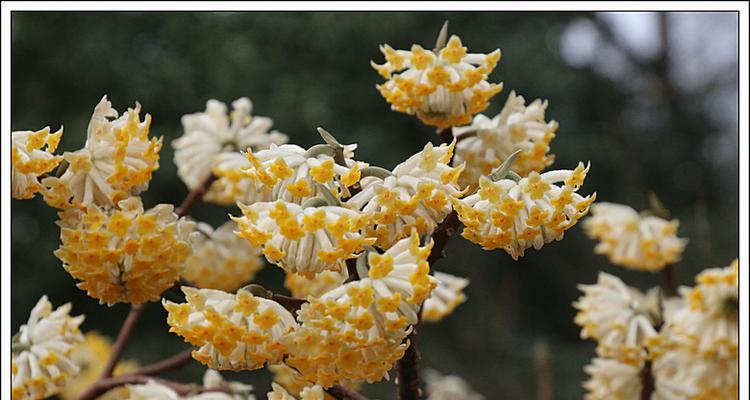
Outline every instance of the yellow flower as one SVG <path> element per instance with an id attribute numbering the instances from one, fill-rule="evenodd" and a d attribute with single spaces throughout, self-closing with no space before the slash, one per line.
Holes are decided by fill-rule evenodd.
<path id="1" fill-rule="evenodd" d="M 62 128 L 54 133 L 50 133 L 50 127 L 37 131 L 18 131 L 12 132 L 12 147 L 11 152 L 12 164 L 12 197 L 18 199 L 29 199 L 45 188 L 39 183 L 39 177 L 54 170 L 62 160 L 62 156 L 53 155 L 63 132 Z"/>
<path id="2" fill-rule="evenodd" d="M 470 123 L 473 115 L 486 109 L 489 104 L 489 99 L 502 90 L 502 84 L 487 83 L 488 75 L 493 71 L 500 59 L 500 49 L 496 50 L 489 54 L 480 54 L 468 53 L 458 36 L 453 35 L 445 47 L 437 52 L 425 49 L 418 45 L 412 45 L 411 50 L 395 50 L 386 44 L 379 47 L 387 62 L 380 65 L 371 62 L 372 67 L 387 81 L 376 87 L 394 110 L 416 116 L 424 123 L 441 129 Z"/>
<path id="3" fill-rule="evenodd" d="M 452 313 L 456 308 L 466 300 L 466 296 L 462 291 L 469 283 L 468 279 L 462 278 L 445 273 L 435 271 L 434 276 L 437 280 L 438 284 L 422 307 L 421 313 L 423 321 L 434 322 L 441 320 Z"/>
<path id="4" fill-rule="evenodd" d="M 45 188 L 43 192 L 45 202 L 57 208 L 66 208 L 71 206 L 90 205 L 112 208 L 121 200 L 144 191 L 148 186 L 153 171 L 159 168 L 159 154 L 162 144 L 162 139 L 148 138 L 151 118 L 147 113 L 142 122 L 139 115 L 141 107 L 139 103 L 120 117 L 105 95 L 95 108 L 87 132 L 87 138 L 84 148 L 74 152 L 65 152 L 63 157 L 70 165 L 60 177 L 48 177 L 41 181 Z"/>
<path id="5" fill-rule="evenodd" d="M 248 283 L 263 266 L 259 249 L 253 247 L 233 233 L 236 228 L 236 223 L 229 221 L 214 231 L 208 224 L 200 223 L 197 230 L 202 234 L 196 236 L 191 255 L 187 259 L 184 277 L 199 287 L 215 289 L 226 291 L 234 291 L 244 284 Z"/>
<path id="6" fill-rule="evenodd" d="M 290 394 L 284 387 L 274 382 L 272 384 L 272 391 L 267 394 L 267 400 L 323 400 L 332 397 L 325 393 L 321 387 L 317 385 L 303 388 L 298 394 L 294 395 Z"/>
<path id="7" fill-rule="evenodd" d="M 246 290 L 239 290 L 236 295 L 217 290 L 182 287 L 188 302 L 179 304 L 164 300 L 163 304 L 169 314 L 167 320 L 171 331 L 181 336 L 187 341 L 200 349 L 193 351 L 193 358 L 215 370 L 240 370 L 261 368 L 266 363 L 279 363 L 286 352 L 286 347 L 280 340 L 296 328 L 297 324 L 292 314 L 274 301 L 254 296 Z"/>
<path id="8" fill-rule="evenodd" d="M 21 326 L 13 339 L 12 362 L 11 368 L 12 400 L 34 400 L 43 399 L 57 394 L 80 370 L 70 358 L 72 348 L 83 341 L 83 336 L 79 330 L 79 326 L 85 320 L 83 316 L 71 317 L 69 313 L 72 306 L 68 303 L 54 310 L 45 294 L 32 309 L 27 323 Z"/>
<path id="9" fill-rule="evenodd" d="M 122 302 L 137 304 L 160 299 L 160 294 L 175 283 L 185 269 L 185 262 L 191 251 L 192 232 L 195 224 L 176 216 L 171 205 L 162 204 L 144 212 L 140 197 L 132 197 L 118 203 L 119 209 L 105 210 L 91 204 L 84 209 L 72 208 L 60 212 L 61 244 L 55 254 L 63 263 L 63 267 L 76 279 L 81 281 L 77 286 L 102 303 L 112 304 Z"/>
<path id="10" fill-rule="evenodd" d="M 642 216 L 629 206 L 611 203 L 600 203 L 592 206 L 592 216 L 586 219 L 583 224 L 586 233 L 592 238 L 599 240 L 594 252 L 601 254 L 606 254 L 611 263 L 631 269 L 646 271 L 659 271 L 667 265 L 678 262 L 688 241 L 676 236 L 679 220 L 667 220 L 654 216 Z"/>
<path id="11" fill-rule="evenodd" d="M 480 176 L 487 175 L 517 150 L 521 150 L 512 166 L 512 170 L 523 176 L 533 171 L 540 172 L 554 161 L 554 155 L 548 154 L 550 149 L 549 143 L 554 137 L 559 124 L 554 121 L 545 122 L 545 113 L 548 103 L 538 99 L 526 106 L 523 96 L 519 96 L 513 91 L 509 96 L 501 112 L 491 119 L 481 114 L 474 117 L 472 124 L 464 127 L 454 128 L 453 132 L 456 137 L 472 132 L 473 136 L 467 137 L 459 141 L 456 147 L 456 156 L 454 161 L 457 165 L 466 161 L 466 168 L 459 181 L 461 187 L 469 186 L 476 188 Z"/>
<path id="12" fill-rule="evenodd" d="M 596 194 L 584 197 L 577 193 L 589 168 L 580 163 L 575 170 L 556 170 L 541 174 L 533 172 L 517 181 L 510 179 L 502 179 L 494 182 L 485 177 L 480 178 L 478 192 L 460 200 L 454 200 L 454 206 L 462 223 L 465 227 L 462 234 L 465 238 L 480 245 L 487 250 L 502 248 L 516 260 L 523 255 L 526 249 L 533 247 L 538 250 L 546 243 L 562 239 L 565 231 L 575 225 L 579 219 L 587 214 L 590 204 L 596 199 Z M 554 185 L 558 182 L 565 182 L 562 186 Z"/>

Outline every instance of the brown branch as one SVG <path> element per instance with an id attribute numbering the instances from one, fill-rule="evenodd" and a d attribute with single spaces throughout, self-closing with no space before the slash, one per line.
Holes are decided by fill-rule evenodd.
<path id="1" fill-rule="evenodd" d="M 445 257 L 445 248 L 450 239 L 456 234 L 460 226 L 460 222 L 456 212 L 452 211 L 438 226 L 433 234 L 432 238 L 434 242 L 433 248 L 427 260 L 431 267 L 438 260 Z"/>
<path id="2" fill-rule="evenodd" d="M 335 385 L 325 390 L 326 392 L 338 400 L 367 400 L 367 398 L 358 392 L 352 389 L 339 385 Z"/>
<path id="3" fill-rule="evenodd" d="M 124 350 L 126 344 L 134 330 L 135 326 L 142 316 L 145 310 L 147 302 L 139 305 L 133 305 L 122 326 L 115 342 L 113 345 L 109 358 L 101 374 L 100 379 L 105 379 L 111 377 L 114 370 Z"/>
<path id="4" fill-rule="evenodd" d="M 154 375 L 173 370 L 181 367 L 192 361 L 192 349 L 187 349 L 163 360 L 147 365 L 135 371 L 132 375 Z"/>
<path id="5" fill-rule="evenodd" d="M 676 297 L 678 294 L 677 285 L 674 270 L 674 265 L 670 265 L 665 266 L 662 270 L 662 277 L 663 279 L 662 286 L 667 297 Z"/>
<path id="6" fill-rule="evenodd" d="M 398 362 L 398 381 L 399 387 L 398 398 L 401 400 L 417 400 L 421 398 L 420 382 L 417 365 L 421 358 L 417 345 L 417 328 L 415 325 L 413 332 L 408 336 L 409 345 L 405 352 L 403 357 Z"/>
<path id="7" fill-rule="evenodd" d="M 211 184 L 218 179 L 217 176 L 212 173 L 197 187 L 190 191 L 179 207 L 175 211 L 179 217 L 183 217 L 187 215 L 189 211 L 197 202 L 201 200 L 203 196 L 207 191 Z"/>
<path id="8" fill-rule="evenodd" d="M 116 377 L 112 377 L 98 381 L 93 385 L 83 394 L 77 400 L 93 400 L 102 394 L 113 388 L 124 385 L 133 384 L 144 384 L 152 380 L 171 389 L 181 396 L 200 393 L 211 392 L 220 392 L 229 393 L 228 388 L 224 387 L 215 387 L 207 388 L 196 384 L 188 383 L 184 383 L 158 378 L 151 377 L 146 375 L 130 374 Z"/>
<path id="9" fill-rule="evenodd" d="M 277 294 L 270 292 L 270 299 L 276 302 L 282 306 L 293 314 L 295 314 L 304 304 L 308 302 L 307 300 Z"/>
<path id="10" fill-rule="evenodd" d="M 646 361 L 643 369 L 641 372 L 641 378 L 642 384 L 641 397 L 640 395 L 641 400 L 650 400 L 655 388 L 654 380 L 652 372 L 652 365 L 651 361 Z"/>

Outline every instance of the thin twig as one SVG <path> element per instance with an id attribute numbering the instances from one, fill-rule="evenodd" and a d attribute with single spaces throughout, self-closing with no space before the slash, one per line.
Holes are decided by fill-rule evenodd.
<path id="1" fill-rule="evenodd" d="M 663 283 L 662 284 L 666 297 L 677 297 L 678 293 L 675 275 L 674 270 L 674 265 L 669 265 L 665 266 L 662 270 Z"/>
<path id="2" fill-rule="evenodd" d="M 179 217 L 183 217 L 187 215 L 189 211 L 195 204 L 201 200 L 203 196 L 211 185 L 217 178 L 217 176 L 211 173 L 199 186 L 190 191 L 179 207 L 175 211 Z"/>
<path id="3" fill-rule="evenodd" d="M 145 366 L 132 373 L 135 375 L 155 375 L 176 369 L 181 367 L 192 361 L 192 349 L 187 349 L 163 360 Z"/>
<path id="4" fill-rule="evenodd" d="M 325 390 L 326 392 L 338 400 L 367 400 L 367 398 L 358 392 L 352 389 L 339 385 L 335 385 Z"/>
<path id="5" fill-rule="evenodd" d="M 651 396 L 655 389 L 654 380 L 652 372 L 652 362 L 647 360 L 641 372 L 641 378 L 642 384 L 641 397 L 640 395 L 641 400 L 650 400 Z"/>
<path id="6" fill-rule="evenodd" d="M 417 327 L 415 326 L 413 331 L 409 336 L 409 346 L 406 350 L 403 357 L 398 362 L 398 370 L 399 400 L 417 400 L 421 398 L 420 382 L 417 365 L 421 358 L 417 345 Z"/>
<path id="7" fill-rule="evenodd" d="M 188 383 L 183 383 L 160 378 L 156 378 L 146 375 L 130 374 L 114 377 L 98 381 L 93 385 L 83 394 L 77 400 L 92 400 L 111 389 L 119 386 L 131 384 L 144 384 L 150 381 L 154 381 L 171 389 L 181 396 L 192 394 L 211 392 L 221 392 L 228 393 L 228 388 L 224 387 L 213 387 L 207 388 L 196 384 Z"/>
<path id="8" fill-rule="evenodd" d="M 144 313 L 147 303 L 137 305 L 133 305 L 122 326 L 115 342 L 113 345 L 111 353 L 101 375 L 100 379 L 110 378 L 118 362 L 122 355 L 124 348 L 132 333 L 137 323 Z"/>

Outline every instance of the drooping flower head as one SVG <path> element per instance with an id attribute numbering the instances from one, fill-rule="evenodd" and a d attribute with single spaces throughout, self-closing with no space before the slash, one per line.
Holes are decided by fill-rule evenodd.
<path id="1" fill-rule="evenodd" d="M 462 235 L 467 239 L 482 246 L 486 250 L 502 248 L 516 260 L 523 255 L 526 249 L 533 247 L 538 250 L 546 243 L 562 239 L 565 231 L 575 225 L 588 211 L 591 204 L 596 199 L 596 194 L 584 197 L 576 193 L 583 183 L 589 168 L 580 162 L 575 170 L 555 170 L 540 174 L 534 171 L 517 181 L 513 179 L 501 179 L 494 182 L 485 176 L 479 179 L 479 191 L 460 200 L 454 200 L 454 206 L 461 221 L 465 226 Z M 556 182 L 562 182 L 563 186 L 556 186 Z"/>
<path id="2" fill-rule="evenodd" d="M 346 207 L 374 215 L 369 226 L 365 231 L 366 236 L 378 239 L 376 243 L 380 248 L 387 248 L 397 241 L 409 235 L 414 227 L 420 235 L 431 234 L 452 210 L 450 198 L 461 194 L 457 182 L 464 166 L 453 167 L 449 165 L 455 142 L 449 145 L 445 144 L 435 147 L 429 141 L 422 150 L 394 168 L 392 172 L 384 171 L 382 176 L 369 176 L 362 179 L 362 190 L 344 203 Z"/>
<path id="3" fill-rule="evenodd" d="M 181 336 L 188 342 L 200 349 L 193 351 L 193 358 L 211 368 L 221 370 L 249 370 L 261 368 L 266 363 L 280 363 L 288 348 L 280 340 L 296 329 L 297 323 L 291 313 L 274 301 L 252 295 L 249 291 L 242 289 L 233 294 L 211 289 L 199 289 L 183 286 L 182 290 L 186 297 L 186 303 L 176 303 L 164 300 L 163 304 L 169 314 L 167 320 L 171 331 Z"/>
<path id="4" fill-rule="evenodd" d="M 183 276 L 201 288 L 208 288 L 226 291 L 233 291 L 250 281 L 263 266 L 259 249 L 253 247 L 233 233 L 238 228 L 234 222 L 228 221 L 215 230 L 210 225 L 203 223 L 198 224 L 197 229 L 201 234 L 196 236 L 193 246 L 192 254 L 186 259 L 186 268 Z"/>
<path id="5" fill-rule="evenodd" d="M 63 132 L 62 128 L 54 133 L 50 133 L 50 128 L 46 127 L 38 131 L 14 131 L 11 138 L 12 146 L 11 152 L 12 162 L 12 197 L 18 199 L 29 199 L 45 188 L 39 183 L 39 177 L 54 170 L 60 163 L 64 157 L 54 155 Z"/>
<path id="6" fill-rule="evenodd" d="M 548 103 L 537 98 L 527 106 L 523 97 L 512 91 L 509 96 L 501 112 L 493 118 L 480 114 L 474 117 L 472 124 L 464 127 L 454 128 L 453 133 L 459 140 L 456 147 L 456 155 L 454 163 L 459 164 L 466 161 L 466 168 L 459 181 L 461 187 L 476 186 L 480 177 L 488 175 L 506 159 L 517 150 L 521 151 L 511 168 L 522 177 L 533 171 L 540 172 L 554 162 L 554 155 L 548 154 L 550 149 L 549 143 L 554 137 L 559 124 L 554 121 L 545 122 L 545 113 Z M 469 137 L 461 138 L 462 134 Z"/>
<path id="7" fill-rule="evenodd" d="M 76 345 L 70 353 L 69 358 L 79 369 L 79 373 L 69 381 L 58 395 L 62 400 L 73 400 L 77 398 L 91 385 L 100 377 L 111 354 L 112 348 L 112 344 L 109 338 L 94 331 L 90 331 L 85 334 L 83 343 Z M 117 364 L 113 372 L 113 376 L 134 372 L 140 366 L 136 361 L 130 360 L 121 360 Z"/>
<path id="8" fill-rule="evenodd" d="M 488 83 L 488 76 L 495 68 L 501 57 L 499 49 L 487 54 L 468 53 L 458 36 L 452 35 L 448 41 L 446 46 L 438 50 L 428 50 L 416 44 L 412 45 L 411 50 L 396 50 L 387 45 L 382 45 L 380 49 L 387 61 L 380 65 L 371 62 L 372 67 L 387 81 L 376 87 L 394 110 L 416 116 L 424 123 L 441 129 L 470 123 L 473 115 L 486 109 L 489 104 L 489 99 L 502 90 L 502 84 Z"/>
<path id="9" fill-rule="evenodd" d="M 74 152 L 66 152 L 62 155 L 68 163 L 67 170 L 58 178 L 52 176 L 41 181 L 46 188 L 43 194 L 46 202 L 53 207 L 65 209 L 71 206 L 96 205 L 107 208 L 115 207 L 118 202 L 147 189 L 153 171 L 159 168 L 159 154 L 162 144 L 162 139 L 148 138 L 151 118 L 148 113 L 142 122 L 139 115 L 141 107 L 139 103 L 120 117 L 105 95 L 95 108 L 87 130 L 87 138 L 84 148 Z"/>
<path id="10" fill-rule="evenodd" d="M 186 258 L 190 255 L 194 223 L 178 217 L 173 211 L 173 205 L 160 204 L 145 212 L 140 198 L 132 197 L 118 203 L 118 209 L 104 209 L 90 204 L 85 209 L 71 208 L 60 212 L 61 244 L 55 254 L 63 263 L 63 267 L 76 279 L 81 281 L 77 286 L 102 303 L 112 304 L 122 302 L 138 304 L 149 301 L 158 301 L 162 292 L 173 285 L 184 271 Z"/>
<path id="11" fill-rule="evenodd" d="M 369 222 L 369 217 L 359 212 L 338 206 L 302 207 L 296 204 L 280 201 L 270 203 L 256 203 L 248 206 L 240 205 L 244 217 L 234 218 L 238 225 L 238 235 L 244 238 L 254 246 L 260 248 L 268 260 L 289 272 L 300 273 L 309 275 L 328 270 L 339 271 L 345 268 L 346 259 L 355 258 L 365 245 L 372 244 L 374 240 L 365 238 L 359 231 Z"/>
<path id="12" fill-rule="evenodd" d="M 602 358 L 594 358 L 591 363 L 583 369 L 591 377 L 582 385 L 587 391 L 584 400 L 637 400 L 641 398 L 642 387 L 641 370 L 641 365 L 633 365 L 622 362 L 616 359 Z"/>
<path id="13" fill-rule="evenodd" d="M 675 220 L 670 221 L 656 216 L 643 216 L 629 206 L 605 202 L 596 204 L 592 208 L 592 216 L 584 221 L 583 226 L 589 237 L 599 240 L 594 252 L 601 254 L 606 254 L 611 263 L 632 269 L 646 271 L 659 271 L 667 265 L 678 262 L 688 241 L 676 236 L 679 221 Z"/>
<path id="14" fill-rule="evenodd" d="M 201 185 L 212 172 L 219 178 L 213 183 L 203 199 L 225 205 L 233 204 L 238 201 L 249 202 L 255 201 L 258 196 L 262 196 L 255 183 L 240 171 L 251 166 L 241 152 L 250 149 L 255 151 L 267 149 L 272 144 L 282 144 L 287 142 L 287 136 L 275 130 L 269 131 L 274 123 L 270 118 L 252 115 L 252 102 L 247 98 L 243 97 L 232 102 L 233 110 L 227 118 L 227 104 L 212 99 L 207 101 L 205 111 L 182 116 L 184 135 L 172 142 L 175 152 L 174 160 L 180 177 L 191 190 Z"/>
<path id="15" fill-rule="evenodd" d="M 582 327 L 581 338 L 593 338 L 598 342 L 597 353 L 603 357 L 616 358 L 627 364 L 638 365 L 648 357 L 647 346 L 657 348 L 664 340 L 655 327 L 661 320 L 659 309 L 659 293 L 655 288 L 646 294 L 627 286 L 618 278 L 600 271 L 596 285 L 579 285 L 579 289 L 585 294 L 574 305 L 579 311 L 575 318 L 575 322 Z"/>
<path id="16" fill-rule="evenodd" d="M 309 303 L 304 304 L 298 314 L 301 325 L 294 334 L 284 339 L 290 351 L 285 363 L 300 372 L 301 379 L 326 387 L 336 384 L 365 380 L 369 382 L 378 381 L 388 377 L 388 372 L 403 355 L 408 343 L 405 339 L 411 329 L 411 325 L 417 322 L 419 307 L 437 284 L 434 278 L 429 276 L 429 266 L 426 261 L 432 244 L 420 248 L 418 235 L 414 232 L 411 237 L 401 240 L 384 253 L 370 252 L 358 260 L 358 269 L 361 280 L 349 282 L 330 291 L 318 298 L 309 298 Z"/>
<path id="17" fill-rule="evenodd" d="M 422 321 L 435 322 L 441 320 L 452 313 L 456 308 L 466 300 L 466 296 L 462 290 L 469 284 L 469 280 L 449 274 L 441 272 L 435 272 L 434 276 L 438 283 L 428 299 L 424 303 L 421 311 Z"/>
<path id="18" fill-rule="evenodd" d="M 69 315 L 71 308 L 69 303 L 54 310 L 46 295 L 40 299 L 32 310 L 26 324 L 22 325 L 13 339 L 12 350 L 12 399 L 17 400 L 32 400 L 43 399 L 59 393 L 62 389 L 78 372 L 78 368 L 69 357 L 72 348 L 84 340 L 79 328 L 85 316 L 73 317 Z"/>

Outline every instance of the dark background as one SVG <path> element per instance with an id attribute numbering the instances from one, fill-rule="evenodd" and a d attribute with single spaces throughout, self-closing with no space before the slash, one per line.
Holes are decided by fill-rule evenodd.
<path id="1" fill-rule="evenodd" d="M 506 85 L 486 113 L 497 114 L 511 89 L 531 100 L 538 97 L 549 99 L 548 117 L 561 123 L 551 151 L 558 156 L 553 168 L 573 168 L 578 160 L 591 160 L 592 168 L 582 193 L 598 192 L 598 199 L 647 208 L 647 193 L 654 190 L 681 223 L 680 235 L 691 240 L 676 273 L 681 284 L 690 284 L 695 273 L 706 267 L 727 265 L 738 252 L 737 15 L 729 13 L 625 14 L 540 13 L 12 13 L 12 129 L 19 130 L 66 126 L 60 150 L 81 148 L 92 109 L 105 92 L 121 113 L 138 99 L 153 117 L 152 133 L 166 138 L 160 167 L 143 199 L 147 207 L 163 201 L 178 204 L 187 192 L 172 161 L 171 141 L 181 135 L 180 115 L 203 110 L 209 97 L 229 103 L 242 95 L 252 98 L 255 114 L 273 117 L 276 127 L 303 147 L 318 142 L 315 126 L 324 126 L 345 143 L 359 142 L 357 158 L 390 168 L 438 137 L 414 117 L 392 112 L 373 86 L 382 80 L 368 62 L 382 62 L 378 44 L 408 49 L 413 42 L 430 48 L 444 19 L 450 19 L 451 32 L 459 35 L 470 52 L 488 52 L 499 47 L 504 55 L 491 79 Z M 628 271 L 608 265 L 605 258 L 592 253 L 594 245 L 577 226 L 566 233 L 566 239 L 529 253 L 516 263 L 502 251 L 486 252 L 466 241 L 454 240 L 437 269 L 471 278 L 467 302 L 445 321 L 419 329 L 423 366 L 462 376 L 488 398 L 534 399 L 537 395 L 537 370 L 533 350 L 540 342 L 549 345 L 555 399 L 581 399 L 582 368 L 594 354 L 592 342 L 580 341 L 571 303 L 578 297 L 577 284 L 593 282 L 599 269 L 616 274 L 641 289 L 658 284 L 660 276 Z M 15 332 L 39 297 L 46 292 L 55 306 L 71 300 L 75 312 L 88 315 L 84 326 L 114 337 L 129 307 L 121 304 L 110 308 L 86 297 L 52 254 L 59 240 L 54 211 L 39 199 L 12 202 L 12 325 Z M 125 356 L 149 363 L 187 347 L 178 337 L 168 333 L 163 308 L 154 303 L 127 348 Z M 267 371 L 227 374 L 254 384 L 261 399 L 271 386 Z M 192 215 L 218 226 L 232 210 L 201 204 Z M 365 386 L 364 393 L 376 398 L 393 397 L 393 381 Z M 267 267 L 259 277 L 260 283 L 278 289 L 283 275 L 276 267 Z M 196 364 L 167 376 L 183 380 L 198 380 L 204 368 Z"/>

